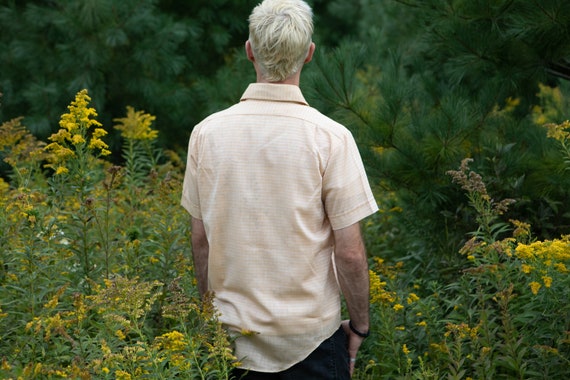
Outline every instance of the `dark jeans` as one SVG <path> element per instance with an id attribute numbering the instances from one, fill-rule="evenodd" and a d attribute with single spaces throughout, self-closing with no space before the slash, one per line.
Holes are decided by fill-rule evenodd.
<path id="1" fill-rule="evenodd" d="M 304 360 L 283 371 L 275 373 L 269 373 L 250 371 L 239 369 L 234 370 L 233 374 L 236 379 L 251 380 L 349 380 L 349 357 L 347 349 L 347 335 L 341 327 L 329 338 L 322 343 Z"/>

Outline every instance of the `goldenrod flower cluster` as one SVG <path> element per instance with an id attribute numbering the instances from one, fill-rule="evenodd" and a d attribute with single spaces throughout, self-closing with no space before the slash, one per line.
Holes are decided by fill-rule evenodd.
<path id="1" fill-rule="evenodd" d="M 568 273 L 569 271 L 565 265 L 570 261 L 570 235 L 566 235 L 561 238 L 543 242 L 539 241 L 528 244 L 519 244 L 515 250 L 516 256 L 524 260 L 528 263 L 538 262 L 542 263 L 548 267 L 553 267 L 558 271 L 562 273 Z"/>
<path id="2" fill-rule="evenodd" d="M 539 84 L 539 91 L 538 95 L 541 100 L 542 106 L 537 105 L 532 108 L 532 115 L 534 123 L 538 125 L 542 125 L 558 120 L 564 109 L 564 98 L 563 100 L 562 92 L 559 87 L 552 87 L 543 84 Z"/>
<path id="3" fill-rule="evenodd" d="M 543 125 L 547 130 L 547 137 L 552 138 L 560 142 L 564 142 L 570 138 L 570 121 L 567 120 L 560 124 L 551 123 Z"/>
<path id="4" fill-rule="evenodd" d="M 95 288 L 95 294 L 88 297 L 97 309 L 104 317 L 118 322 L 125 327 L 132 327 L 137 324 L 138 320 L 147 314 L 155 300 L 162 294 L 160 290 L 154 290 L 163 285 L 158 281 L 139 281 L 139 278 L 130 279 L 120 276 L 116 276 L 112 279 L 104 279 L 105 288 L 98 285 Z"/>
<path id="5" fill-rule="evenodd" d="M 182 351 L 186 349 L 188 345 L 188 342 L 184 334 L 183 334 L 175 330 L 170 332 L 165 333 L 155 339 L 155 343 L 157 347 L 167 350 L 172 351 Z"/>
<path id="6" fill-rule="evenodd" d="M 139 140 L 154 140 L 158 135 L 158 131 L 152 129 L 151 124 L 156 118 L 154 115 L 147 114 L 143 111 L 135 111 L 133 107 L 127 106 L 127 116 L 124 118 L 117 118 L 113 120 L 119 123 L 113 127 L 121 131 L 121 136 L 126 139 Z"/>
<path id="7" fill-rule="evenodd" d="M 529 283 L 530 290 L 535 296 L 544 285 L 544 288 L 551 288 L 553 281 L 553 276 L 558 275 L 567 275 L 570 271 L 567 266 L 570 261 L 570 235 L 566 235 L 561 238 L 543 242 L 539 241 L 528 244 L 519 244 L 515 249 L 515 255 L 524 262 L 521 265 L 521 271 L 528 275 L 536 271 L 541 278 Z M 542 283 L 538 282 L 540 279 Z"/>
<path id="8" fill-rule="evenodd" d="M 41 160 L 43 159 L 43 148 L 46 144 L 37 140 L 21 122 L 22 118 L 16 118 L 0 125 L 0 152 L 4 152 L 4 161 L 14 168 L 23 164 Z"/>
<path id="9" fill-rule="evenodd" d="M 479 326 L 471 327 L 465 323 L 456 324 L 452 323 L 447 323 L 446 328 L 447 331 L 444 334 L 445 337 L 454 336 L 458 337 L 460 339 L 464 339 L 468 337 L 471 339 L 475 339 L 478 335 L 479 330 Z"/>
<path id="10" fill-rule="evenodd" d="M 386 290 L 387 283 L 380 280 L 380 276 L 376 273 L 370 269 L 369 273 L 370 283 L 370 302 L 377 305 L 384 304 L 390 304 L 396 301 L 397 297 L 395 292 L 391 292 Z"/>
<path id="11" fill-rule="evenodd" d="M 97 115 L 96 109 L 88 107 L 90 100 L 87 90 L 82 90 L 76 96 L 74 101 L 68 106 L 69 112 L 62 115 L 59 123 L 60 129 L 48 138 L 52 142 L 45 147 L 45 151 L 49 153 L 47 167 L 54 169 L 56 175 L 67 173 L 70 171 L 65 165 L 70 159 L 75 158 L 86 161 L 88 153 L 97 153 L 102 156 L 109 155 L 108 145 L 100 139 L 107 134 L 99 122 L 94 119 Z M 89 129 L 93 127 L 93 132 Z"/>

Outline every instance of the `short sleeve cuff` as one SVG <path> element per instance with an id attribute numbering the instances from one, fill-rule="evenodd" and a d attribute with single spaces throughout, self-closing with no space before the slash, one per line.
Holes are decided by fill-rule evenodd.
<path id="1" fill-rule="evenodd" d="M 181 204 L 188 212 L 191 216 L 197 219 L 202 219 L 202 216 L 199 207 L 191 202 L 189 199 L 183 196 L 181 199 Z"/>
<path id="2" fill-rule="evenodd" d="M 329 216 L 329 220 L 331 224 L 332 230 L 338 230 L 350 226 L 371 215 L 378 211 L 378 207 L 374 199 L 369 199 L 367 203 L 362 204 L 358 207 L 353 209 L 350 211 L 343 214 L 332 217 Z"/>

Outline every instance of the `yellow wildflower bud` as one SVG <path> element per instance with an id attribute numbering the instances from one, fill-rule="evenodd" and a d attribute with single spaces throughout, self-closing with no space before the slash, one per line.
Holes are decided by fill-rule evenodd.
<path id="1" fill-rule="evenodd" d="M 550 288 L 552 284 L 552 277 L 548 276 L 543 276 L 542 279 L 546 288 Z"/>
<path id="2" fill-rule="evenodd" d="M 532 269 L 532 266 L 531 266 L 527 264 L 522 264 L 521 266 L 521 270 L 522 272 L 527 274 L 531 273 Z"/>
<path id="3" fill-rule="evenodd" d="M 105 129 L 101 128 L 95 128 L 93 132 L 93 138 L 99 138 L 104 136 L 108 134 L 108 133 Z"/>
<path id="4" fill-rule="evenodd" d="M 529 285 L 530 289 L 531 287 L 531 291 L 534 295 L 538 295 L 537 294 L 541 286 L 541 284 L 537 282 L 531 282 Z"/>
<path id="5" fill-rule="evenodd" d="M 57 167 L 57 168 L 55 172 L 55 175 L 59 175 L 68 173 L 69 172 L 68 168 L 61 166 Z"/>
<path id="6" fill-rule="evenodd" d="M 75 145 L 79 145 L 85 143 L 85 140 L 83 136 L 79 134 L 76 134 L 72 136 L 72 144 Z"/>
<path id="7" fill-rule="evenodd" d="M 126 338 L 126 337 L 122 330 L 120 329 L 118 330 L 116 330 L 115 335 L 116 336 L 121 340 L 125 340 Z"/>

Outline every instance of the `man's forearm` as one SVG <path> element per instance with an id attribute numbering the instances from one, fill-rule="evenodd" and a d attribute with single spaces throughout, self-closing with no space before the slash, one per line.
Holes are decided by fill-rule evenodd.
<path id="1" fill-rule="evenodd" d="M 202 221 L 198 219 L 192 218 L 192 251 L 194 266 L 194 272 L 196 277 L 199 294 L 202 299 L 207 291 L 208 285 L 208 270 L 209 244 L 206 235 L 204 226 Z"/>
<path id="2" fill-rule="evenodd" d="M 345 299 L 351 321 L 354 327 L 363 333 L 369 331 L 369 281 L 368 266 L 366 260 L 358 262 L 343 263 L 342 261 L 337 260 L 337 269 L 340 287 Z"/>
<path id="3" fill-rule="evenodd" d="M 360 233 L 360 227 L 357 225 L 349 227 L 346 231 L 339 232 L 335 231 L 335 261 L 340 287 L 345 298 L 350 318 L 354 327 L 359 331 L 363 333 L 369 331 L 369 278 L 367 258 L 364 245 Z"/>

